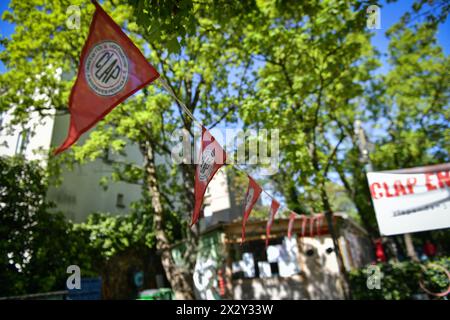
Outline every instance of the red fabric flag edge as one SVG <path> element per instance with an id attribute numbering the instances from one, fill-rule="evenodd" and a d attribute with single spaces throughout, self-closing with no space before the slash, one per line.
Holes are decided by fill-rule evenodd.
<path id="1" fill-rule="evenodd" d="M 266 247 L 267 247 L 269 243 L 270 232 L 276 213 L 277 213 L 280 206 L 279 202 L 274 199 L 272 199 L 270 211 L 270 215 L 271 215 L 268 221 L 266 228 Z"/>
<path id="2" fill-rule="evenodd" d="M 288 226 L 288 237 L 290 240 L 292 235 L 292 231 L 295 221 L 296 217 L 296 213 L 295 212 L 291 212 L 290 214 Z"/>
<path id="3" fill-rule="evenodd" d="M 201 201 L 195 203 L 194 208 L 194 210 L 190 226 L 191 228 L 198 221 L 200 214 L 201 207 L 203 203 L 204 195 L 206 191 L 207 187 L 212 179 L 220 168 L 225 164 L 226 160 L 226 154 L 222 147 L 217 141 L 211 133 L 203 126 L 202 127 L 202 135 L 201 140 L 202 138 L 200 154 L 199 157 L 200 160 L 203 152 L 203 134 L 207 131 L 209 132 L 208 133 L 217 144 L 222 150 L 224 154 L 223 160 L 223 164 L 221 164 L 216 168 L 213 170 L 210 178 L 201 194 Z M 196 166 L 195 173 L 195 179 L 197 179 L 197 168 Z M 196 196 L 194 193 L 194 198 L 196 198 Z"/>
<path id="4" fill-rule="evenodd" d="M 77 141 L 81 135 L 92 128 L 112 110 L 112 109 L 132 95 L 161 76 L 155 69 L 156 73 L 155 76 L 150 78 L 148 81 L 144 82 L 139 86 L 111 105 L 108 109 L 95 119 L 91 125 L 79 131 L 76 129 L 72 121 L 72 115 L 70 122 L 68 135 L 65 140 L 54 152 L 55 156 L 67 149 Z M 141 54 L 143 59 L 146 60 L 145 58 L 137 47 L 107 13 L 103 9 L 96 1 L 92 1 L 96 8 L 89 29 L 88 36 L 83 47 L 79 61 L 80 63 L 84 60 L 87 50 L 87 45 L 92 35 L 92 30 L 95 20 L 99 14 L 103 14 L 108 21 L 109 21 L 116 32 L 124 36 L 125 40 Z M 79 67 L 76 80 L 72 88 L 69 98 L 69 106 L 72 105 L 72 98 L 74 90 L 80 78 L 81 69 Z"/>
<path id="5" fill-rule="evenodd" d="M 255 188 L 256 189 L 250 206 L 247 212 L 246 213 L 245 206 L 245 200 L 244 203 L 244 213 L 243 218 L 242 225 L 241 246 L 245 240 L 245 233 L 246 223 L 253 208 L 260 195 L 262 192 L 262 188 L 255 182 L 253 178 L 248 175 L 249 181 L 249 182 L 246 194 L 245 199 L 247 199 L 250 188 L 253 183 Z"/>

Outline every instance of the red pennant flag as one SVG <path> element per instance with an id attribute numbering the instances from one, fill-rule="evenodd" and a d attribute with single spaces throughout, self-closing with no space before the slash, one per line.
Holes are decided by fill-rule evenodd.
<path id="1" fill-rule="evenodd" d="M 306 229 L 308 218 L 307 216 L 302 215 L 302 220 L 303 218 L 301 232 L 301 236 L 304 237 L 306 233 Z"/>
<path id="2" fill-rule="evenodd" d="M 320 236 L 321 234 L 321 230 L 323 223 L 323 216 L 319 214 L 310 218 L 310 236 L 312 237 L 314 234 L 314 226 L 316 229 L 317 236 Z"/>
<path id="3" fill-rule="evenodd" d="M 291 239 L 292 233 L 292 231 L 296 217 L 296 213 L 295 212 L 291 212 L 290 214 L 288 228 L 288 238 Z"/>
<path id="4" fill-rule="evenodd" d="M 247 191 L 245 198 L 244 207 L 244 212 L 242 226 L 242 230 L 241 245 L 245 240 L 245 226 L 252 209 L 259 197 L 262 191 L 262 188 L 249 176 L 248 175 L 249 181 L 249 183 Z"/>
<path id="5" fill-rule="evenodd" d="M 81 54 L 77 79 L 72 89 L 69 100 L 70 124 L 68 135 L 65 141 L 55 152 L 55 155 L 65 150 L 77 141 L 79 137 L 107 115 L 112 109 L 134 93 L 158 78 L 159 74 L 153 66 L 149 64 L 139 50 L 121 29 L 94 0 L 96 8 L 91 24 L 88 37 Z"/>
<path id="6" fill-rule="evenodd" d="M 314 223 L 316 219 L 316 217 L 314 216 L 312 217 L 310 217 L 310 237 L 313 237 L 314 229 Z"/>
<path id="7" fill-rule="evenodd" d="M 195 224 L 199 219 L 200 211 L 203 202 L 203 198 L 208 185 L 214 176 L 218 169 L 224 165 L 226 160 L 226 153 L 220 145 L 209 132 L 206 128 L 202 127 L 201 147 L 199 159 L 199 164 L 196 165 L 195 180 L 194 192 L 195 198 L 195 203 L 191 226 Z"/>
<path id="8" fill-rule="evenodd" d="M 270 207 L 269 218 L 266 227 L 266 247 L 267 247 L 269 242 L 270 232 L 275 216 L 280 206 L 280 204 L 274 199 L 272 199 L 271 208 Z"/>
<path id="9" fill-rule="evenodd" d="M 319 236 L 321 235 L 321 231 L 323 224 L 323 215 L 319 214 L 321 215 L 316 216 L 316 223 L 317 235 Z"/>

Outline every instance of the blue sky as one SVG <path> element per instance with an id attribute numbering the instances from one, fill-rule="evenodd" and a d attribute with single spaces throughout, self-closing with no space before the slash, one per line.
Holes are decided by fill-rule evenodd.
<path id="1" fill-rule="evenodd" d="M 410 10 L 413 2 L 412 0 L 400 0 L 396 2 L 387 4 L 386 0 L 382 0 L 380 5 L 381 9 L 381 29 L 372 30 L 373 35 L 372 39 L 372 43 L 382 55 L 382 66 L 375 73 L 384 73 L 389 70 L 389 66 L 382 54 L 387 54 L 387 52 L 389 42 L 384 33 L 394 24 L 399 21 L 399 20 L 404 13 Z M 440 25 L 437 36 L 438 43 L 441 45 L 446 55 L 450 55 L 450 18 L 445 23 Z M 0 19 L 0 35 L 10 37 L 14 30 L 14 25 L 7 23 Z M 8 9 L 9 0 L 2 0 L 0 3 L 0 12 L 2 16 L 4 11 Z M 5 67 L 0 61 L 0 73 L 5 72 Z M 220 123 L 216 128 L 223 128 L 224 123 Z M 236 127 L 241 127 L 241 123 L 237 123 Z M 0 44 L 0 50 L 4 49 Z M 231 124 L 225 124 L 227 128 Z"/>
<path id="2" fill-rule="evenodd" d="M 394 3 L 386 4 L 385 0 L 381 1 L 381 29 L 373 31 L 374 35 L 372 39 L 372 44 L 381 52 L 386 54 L 388 46 L 388 41 L 384 34 L 394 23 L 398 21 L 403 14 L 411 7 L 413 1 L 409 0 L 401 0 Z M 439 29 L 437 37 L 440 44 L 443 48 L 446 55 L 450 54 L 450 19 L 447 19 L 446 23 L 442 24 Z M 0 21 L 0 34 L 3 36 L 10 36 L 14 31 L 14 26 L 1 20 Z M 8 9 L 9 0 L 5 1 L 0 1 L 0 10 L 1 14 Z M 386 72 L 390 67 L 385 63 L 379 72 Z M 5 69 L 4 65 L 0 61 L 0 73 L 4 73 Z M 0 45 L 0 50 L 4 49 Z"/>
<path id="3" fill-rule="evenodd" d="M 386 0 L 381 1 L 381 29 L 377 30 L 373 30 L 374 35 L 372 39 L 372 44 L 382 53 L 387 53 L 388 46 L 389 42 L 384 33 L 394 24 L 399 21 L 399 20 L 403 14 L 411 9 L 412 4 L 415 1 L 407 0 L 401 0 L 394 3 L 386 4 Z M 445 55 L 450 55 L 450 18 L 445 23 L 440 25 L 437 35 L 438 42 L 442 47 Z M 390 67 L 385 63 L 381 68 L 380 72 L 386 72 Z"/>

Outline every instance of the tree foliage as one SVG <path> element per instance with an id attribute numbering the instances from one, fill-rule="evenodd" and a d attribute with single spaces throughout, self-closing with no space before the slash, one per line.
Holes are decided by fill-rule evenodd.
<path id="1" fill-rule="evenodd" d="M 414 295 L 426 293 L 420 287 L 419 282 L 422 281 L 426 289 L 432 292 L 438 293 L 445 292 L 449 285 L 448 277 L 441 270 L 427 264 L 423 264 L 425 271 L 422 269 L 420 264 L 415 262 L 406 261 L 399 263 L 393 263 L 377 264 L 381 272 L 381 289 L 368 290 L 367 285 L 368 277 L 373 276 L 373 272 L 366 268 L 354 270 L 350 273 L 350 277 L 354 298 L 364 300 L 412 300 Z M 443 257 L 432 262 L 448 269 L 450 265 L 450 259 L 447 257 Z M 429 297 L 433 299 L 439 299 L 435 297 Z"/>
<path id="2" fill-rule="evenodd" d="M 420 23 L 410 27 L 406 27 L 397 25 L 387 32 L 391 40 L 389 46 L 389 62 L 391 69 L 387 74 L 380 77 L 380 84 L 379 100 L 371 108 L 374 125 L 383 134 L 373 136 L 376 147 L 372 157 L 375 167 L 379 170 L 418 166 L 449 161 L 450 129 L 448 121 L 450 114 L 449 104 L 450 96 L 447 84 L 450 80 L 450 76 L 447 71 L 450 66 L 450 58 L 444 54 L 436 39 L 437 23 Z"/>
<path id="3" fill-rule="evenodd" d="M 77 265 L 82 268 L 84 276 L 95 275 L 95 271 L 98 251 L 90 246 L 88 237 L 67 221 L 62 213 L 56 213 L 51 210 L 51 204 L 46 201 L 47 180 L 45 171 L 35 162 L 30 162 L 18 157 L 9 158 L 0 156 L 0 236 L 2 240 L 0 244 L 0 291 L 2 296 L 17 295 L 28 293 L 45 292 L 64 289 L 67 276 L 66 270 L 69 265 Z"/>
<path id="4" fill-rule="evenodd" d="M 52 204 L 45 201 L 48 183 L 48 175 L 39 163 L 27 161 L 21 157 L 0 157 L 0 236 L 2 240 L 0 246 L 0 291 L 2 296 L 10 296 L 61 290 L 66 289 L 67 267 L 74 264 L 80 267 L 82 277 L 87 277 L 103 275 L 110 260 L 115 258 L 126 252 L 139 252 L 144 255 L 154 247 L 154 234 L 151 221 L 143 221 L 152 217 L 141 211 L 149 205 L 136 206 L 130 214 L 125 216 L 115 216 L 105 213 L 94 213 L 88 216 L 87 221 L 78 225 L 66 220 L 63 213 L 55 211 Z M 172 220 L 168 219 L 168 230 Z M 169 233 L 173 240 L 176 235 Z"/>
<path id="5" fill-rule="evenodd" d="M 411 11 L 387 32 L 390 41 L 387 60 L 391 68 L 384 74 L 378 71 L 383 59 L 371 44 L 372 32 L 366 28 L 366 1 L 348 0 L 326 1 L 277 1 L 167 0 L 153 1 L 116 0 L 103 2 L 102 6 L 133 40 L 188 109 L 209 128 L 222 124 L 231 124 L 248 129 L 280 130 L 280 153 L 278 174 L 261 181 L 272 187 L 291 209 L 303 213 L 356 209 L 363 224 L 374 237 L 378 233 L 366 178 L 366 159 L 362 158 L 360 137 L 355 131 L 355 121 L 361 121 L 373 148 L 369 158 L 374 169 L 383 170 L 449 161 L 449 60 L 436 41 L 437 27 L 447 19 L 449 4 L 420 0 L 414 3 Z M 165 240 L 172 242 L 183 238 L 189 243 L 193 232 L 187 225 L 193 205 L 193 164 L 171 164 L 171 132 L 184 130 L 193 141 L 195 134 L 194 123 L 158 83 L 146 88 L 113 110 L 90 134 L 84 144 L 75 146 L 61 158 L 49 161 L 49 168 L 60 169 L 60 162 L 82 163 L 111 154 L 113 173 L 101 182 L 107 187 L 110 178 L 143 186 L 142 198 L 129 217 L 115 217 L 94 213 L 83 226 L 67 226 L 59 215 L 48 216 L 41 182 L 27 169 L 35 186 L 19 185 L 21 193 L 5 193 L 5 203 L 9 203 L 9 226 L 42 216 L 58 230 L 73 230 L 90 239 L 92 248 L 107 258 L 131 246 L 149 247 L 159 243 L 156 225 L 162 222 Z M 4 50 L 0 52 L 0 59 L 8 70 L 0 76 L 0 112 L 10 112 L 14 119 L 9 125 L 27 126 L 33 111 L 42 115 L 67 112 L 67 102 L 94 7 L 85 1 L 51 0 L 10 1 L 11 10 L 4 13 L 3 19 L 16 25 L 12 38 L 1 38 Z M 80 7 L 80 28 L 74 31 L 66 23 L 70 4 Z M 25 236 L 12 252 L 23 260 L 24 250 L 32 250 L 34 238 Z M 245 194 L 246 183 L 237 181 L 235 193 Z M 186 255 L 194 260 L 196 247 L 195 238 Z M 18 173 L 13 170 L 3 178 L 12 182 Z M 34 194 L 29 203 L 18 197 L 28 193 Z M 137 161 L 130 161 L 126 154 L 139 154 Z M 14 231 L 3 230 L 8 237 L 15 237 Z M 32 218 L 25 211 L 33 204 Z"/>

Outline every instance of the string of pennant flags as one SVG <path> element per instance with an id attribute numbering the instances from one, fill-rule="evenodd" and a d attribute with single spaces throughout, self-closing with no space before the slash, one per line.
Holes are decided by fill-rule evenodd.
<path id="1" fill-rule="evenodd" d="M 195 202 L 191 223 L 191 227 L 198 222 L 205 192 L 207 187 L 217 171 L 226 163 L 227 154 L 212 135 L 177 96 L 167 82 L 147 60 L 131 40 L 95 0 L 90 0 L 96 7 L 91 23 L 87 39 L 81 53 L 77 77 L 69 97 L 69 105 L 70 121 L 67 139 L 54 151 L 55 156 L 74 144 L 84 132 L 90 129 L 114 108 L 136 92 L 159 78 L 161 85 L 175 100 L 192 120 L 202 128 L 199 162 L 196 166 L 194 190 Z M 231 164 L 238 170 L 247 175 L 249 181 L 247 191 L 244 199 L 241 244 L 245 241 L 245 229 L 247 221 L 254 206 L 263 192 L 272 199 L 266 229 L 266 247 L 269 242 L 271 228 L 277 213 L 282 206 L 290 212 L 288 230 L 288 237 L 291 238 L 294 223 L 298 216 L 301 222 L 301 235 L 305 236 L 308 222 L 311 237 L 315 226 L 319 235 L 323 221 L 323 215 L 308 217 L 298 214 L 281 204 L 258 184 L 246 171 L 237 164 Z"/>

